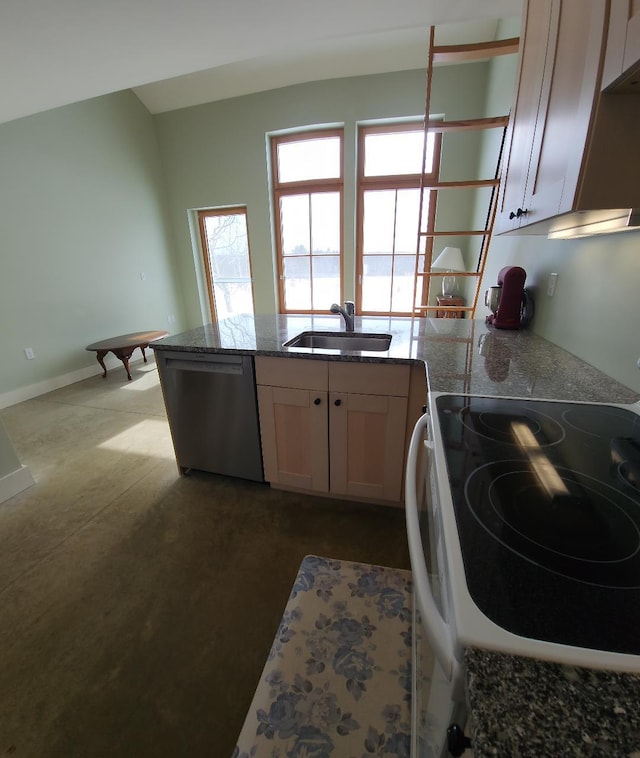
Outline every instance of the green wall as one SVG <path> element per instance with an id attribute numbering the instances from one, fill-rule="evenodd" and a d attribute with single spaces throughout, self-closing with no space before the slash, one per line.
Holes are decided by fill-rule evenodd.
<path id="1" fill-rule="evenodd" d="M 164 188 L 152 118 L 132 92 L 121 92 L 0 125 L 0 306 L 2 369 L 0 376 L 0 394 L 33 384 L 37 385 L 92 365 L 98 370 L 95 354 L 84 351 L 86 345 L 101 338 L 144 329 L 168 328 L 168 315 L 175 315 L 178 324 L 182 316 L 172 263 L 166 220 Z M 32 347 L 36 359 L 27 361 L 22 348 Z"/>
<path id="2" fill-rule="evenodd" d="M 638 296 L 640 281 L 640 231 L 615 234 L 580 240 L 550 241 L 544 237 L 520 236 L 494 238 L 489 264 L 486 270 L 485 286 L 495 283 L 498 272 L 503 265 L 521 265 L 527 272 L 527 287 L 532 291 L 537 312 L 531 327 L 535 332 L 566 349 L 632 389 L 640 392 L 640 372 L 636 364 L 640 354 L 640 306 Z M 550 272 L 559 273 L 554 297 L 546 295 Z M 480 317 L 489 311 L 485 307 L 477 312 Z"/>
<path id="3" fill-rule="evenodd" d="M 161 152 L 166 174 L 171 220 L 175 234 L 177 259 L 188 325 L 194 326 L 210 319 L 200 306 L 203 290 L 198 256 L 193 253 L 193 230 L 190 226 L 190 209 L 242 204 L 247 206 L 256 309 L 257 313 L 275 313 L 277 301 L 271 227 L 269 184 L 266 150 L 268 133 L 275 131 L 324 124 L 345 124 L 345 245 L 344 296 L 351 299 L 354 294 L 356 127 L 358 122 L 374 119 L 419 116 L 424 112 L 425 92 L 425 70 L 316 82 L 175 111 L 156 117 Z M 482 114 L 488 74 L 488 63 L 436 68 L 432 93 L 432 113 L 443 113 L 449 120 Z M 470 144 L 443 157 L 443 164 L 450 173 L 465 173 L 469 160 L 476 164 L 478 148 Z"/>

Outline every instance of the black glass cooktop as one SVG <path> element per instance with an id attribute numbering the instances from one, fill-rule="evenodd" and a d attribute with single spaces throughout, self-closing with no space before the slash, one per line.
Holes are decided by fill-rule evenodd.
<path id="1" fill-rule="evenodd" d="M 640 415 L 614 406 L 445 395 L 437 398 L 436 402 L 469 593 L 486 616 L 507 630 L 526 637 L 603 650 L 640 654 Z"/>

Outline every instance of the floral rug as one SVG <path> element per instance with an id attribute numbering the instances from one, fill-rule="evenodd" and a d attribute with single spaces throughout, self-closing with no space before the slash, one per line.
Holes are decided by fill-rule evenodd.
<path id="1" fill-rule="evenodd" d="M 408 758 L 410 753 L 411 627 L 411 575 L 409 571 L 308 556 L 303 560 L 232 758 L 322 758 L 332 755 L 341 758 L 370 758 L 377 756 Z"/>

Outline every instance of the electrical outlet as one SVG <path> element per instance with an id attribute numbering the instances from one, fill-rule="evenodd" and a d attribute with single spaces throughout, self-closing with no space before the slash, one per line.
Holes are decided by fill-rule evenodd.
<path id="1" fill-rule="evenodd" d="M 146 277 L 146 276 L 145 272 L 140 272 L 140 277 L 141 281 L 145 281 Z"/>
<path id="2" fill-rule="evenodd" d="M 547 290 L 547 294 L 549 297 L 553 297 L 556 288 L 558 277 L 558 273 L 551 273 L 549 276 L 548 286 Z"/>
<path id="3" fill-rule="evenodd" d="M 30 360 L 34 359 L 34 352 L 32 348 L 28 347 L 24 348 L 24 352 L 27 359 Z"/>

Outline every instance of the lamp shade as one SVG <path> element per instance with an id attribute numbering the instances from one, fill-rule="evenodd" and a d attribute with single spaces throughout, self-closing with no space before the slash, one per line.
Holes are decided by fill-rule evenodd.
<path id="1" fill-rule="evenodd" d="M 449 271 L 455 271 L 462 272 L 466 270 L 466 269 L 460 248 L 446 246 L 432 264 L 431 269 L 443 269 Z"/>
<path id="2" fill-rule="evenodd" d="M 444 269 L 450 273 L 457 272 L 465 272 L 465 266 L 460 248 L 446 246 L 432 264 L 432 269 Z M 455 276 L 443 276 L 442 281 L 442 293 L 443 297 L 453 297 L 456 293 L 457 285 Z"/>

